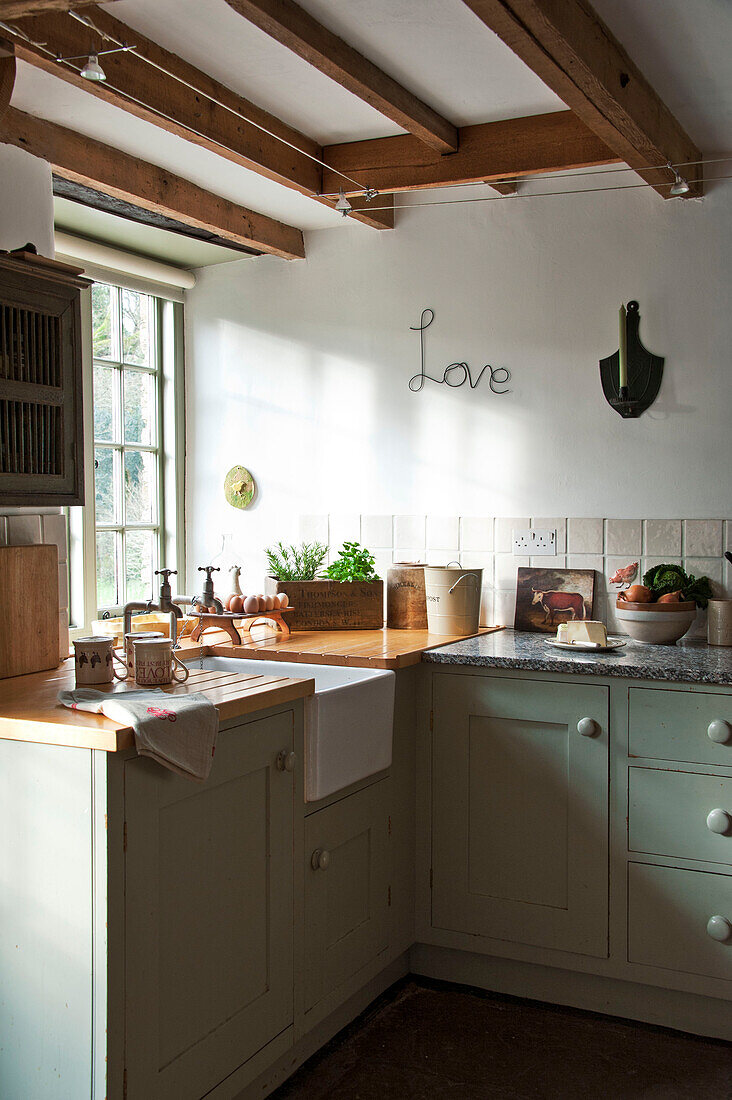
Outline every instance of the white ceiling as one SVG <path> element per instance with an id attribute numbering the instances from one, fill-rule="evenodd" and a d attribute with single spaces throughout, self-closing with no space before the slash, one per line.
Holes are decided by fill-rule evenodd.
<path id="1" fill-rule="evenodd" d="M 460 0 L 299 0 L 306 9 L 457 125 L 563 109 L 563 105 Z M 396 134 L 399 128 L 253 26 L 221 0 L 119 0 L 108 10 L 131 27 L 129 41 L 133 44 L 135 28 L 248 98 L 323 144 Z M 720 0 L 592 0 L 596 8 L 697 143 L 707 152 L 732 151 L 732 68 L 727 61 L 732 36 L 732 3 Z M 303 229 L 343 226 L 341 217 L 310 200 L 163 131 L 29 66 L 20 64 L 13 106 L 78 130 L 166 168 L 228 198 Z"/>

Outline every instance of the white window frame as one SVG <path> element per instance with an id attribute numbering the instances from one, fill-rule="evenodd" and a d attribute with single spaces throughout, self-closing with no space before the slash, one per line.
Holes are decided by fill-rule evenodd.
<path id="1" fill-rule="evenodd" d="M 159 567 L 177 569 L 180 589 L 185 587 L 185 535 L 184 520 L 185 446 L 184 338 L 183 297 L 181 290 L 105 269 L 93 269 L 87 263 L 85 274 L 96 281 L 139 291 L 157 297 L 157 337 L 160 342 L 160 377 L 158 391 L 158 412 L 160 433 L 159 491 L 161 503 L 158 518 L 160 533 Z M 69 536 L 71 639 L 89 632 L 93 620 L 98 619 L 96 576 L 96 535 L 94 462 L 93 373 L 91 290 L 82 292 L 82 338 L 85 466 L 85 507 L 69 509 Z M 149 596 L 157 599 L 157 588 Z"/>

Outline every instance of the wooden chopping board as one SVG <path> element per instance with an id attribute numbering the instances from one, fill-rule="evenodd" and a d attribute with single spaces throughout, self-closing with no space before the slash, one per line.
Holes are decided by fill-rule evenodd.
<path id="1" fill-rule="evenodd" d="M 55 668 L 59 665 L 59 609 L 58 552 L 56 544 L 0 547 L 0 679 Z"/>

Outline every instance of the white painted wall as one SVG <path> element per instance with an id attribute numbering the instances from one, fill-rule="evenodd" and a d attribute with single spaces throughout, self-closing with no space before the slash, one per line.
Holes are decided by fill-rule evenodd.
<path id="1" fill-rule="evenodd" d="M 0 249 L 8 250 L 21 247 L 29 242 L 35 244 L 39 254 L 50 257 L 54 256 L 53 233 L 53 206 L 51 168 L 48 163 L 12 146 L 0 144 Z"/>
<path id="2" fill-rule="evenodd" d="M 458 514 L 500 516 L 732 517 L 732 295 L 732 187 L 720 183 L 703 201 L 663 201 L 647 190 L 513 200 L 402 211 L 396 232 L 370 232 L 358 226 L 307 234 L 305 262 L 260 258 L 204 269 L 187 300 L 188 378 L 188 558 L 193 566 L 220 550 L 222 533 L 231 533 L 240 557 L 276 537 L 295 537 L 300 513 Z M 663 388 L 655 406 L 639 420 L 625 422 L 603 401 L 597 360 L 618 348 L 617 306 L 633 297 L 640 301 L 642 338 L 649 349 L 667 358 Z M 427 338 L 427 369 L 434 374 L 456 359 L 511 368 L 511 394 L 495 397 L 484 381 L 475 391 L 426 384 L 421 394 L 409 393 L 407 383 L 419 366 L 418 335 L 409 331 L 427 305 L 437 314 Z M 235 462 L 249 466 L 261 487 L 257 507 L 240 514 L 224 503 L 223 476 Z"/>

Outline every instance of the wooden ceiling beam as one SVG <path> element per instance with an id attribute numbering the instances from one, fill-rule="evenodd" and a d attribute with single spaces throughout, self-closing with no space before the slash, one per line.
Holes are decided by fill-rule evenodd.
<path id="1" fill-rule="evenodd" d="M 497 34 L 592 131 L 624 161 L 633 168 L 662 195 L 667 198 L 674 174 L 658 166 L 666 163 L 690 165 L 680 170 L 691 186 L 690 195 L 701 195 L 701 165 L 688 164 L 701 159 L 700 151 L 587 0 L 463 0 L 488 28 Z"/>
<path id="2" fill-rule="evenodd" d="M 15 145 L 49 162 L 57 176 L 88 187 L 141 208 L 170 217 L 177 221 L 215 234 L 221 238 L 287 259 L 304 257 L 303 237 L 300 230 L 231 202 L 163 169 L 73 131 L 9 107 L 0 121 L 0 142 Z"/>
<path id="3" fill-rule="evenodd" d="M 16 75 L 16 64 L 13 44 L 5 39 L 0 38 L 0 119 L 9 107 L 14 87 Z"/>
<path id="4" fill-rule="evenodd" d="M 457 130 L 453 125 L 334 33 L 320 23 L 292 0 L 226 0 L 232 8 L 277 41 L 437 152 L 450 153 L 457 149 Z"/>
<path id="5" fill-rule="evenodd" d="M 0 20 L 12 20 L 53 11 L 67 11 L 90 7 L 97 0 L 0 0 Z M 107 5 L 115 0 L 102 0 Z"/>
<path id="6" fill-rule="evenodd" d="M 102 10 L 95 9 L 92 18 L 95 27 L 113 40 L 135 46 L 141 57 L 133 51 L 108 54 L 102 58 L 107 80 L 93 83 L 81 77 L 76 69 L 56 62 L 55 56 L 70 57 L 102 45 L 100 36 L 63 13 L 23 20 L 18 26 L 32 41 L 18 37 L 15 41 L 17 57 L 139 118 L 332 208 L 332 201 L 320 197 L 322 191 L 321 146 L 317 143 Z M 393 211 L 370 215 L 354 211 L 353 218 L 375 228 L 393 228 Z M 44 42 L 52 56 L 31 42 Z M 394 201 L 385 195 L 381 205 Z"/>
<path id="7" fill-rule="evenodd" d="M 380 191 L 395 192 L 468 183 L 499 183 L 506 179 L 614 163 L 620 159 L 571 110 L 464 127 L 459 130 L 459 151 L 449 156 L 440 156 L 409 135 L 340 144 L 324 147 L 324 158 L 331 167 L 356 177 L 368 179 L 370 185 Z M 324 192 L 336 193 L 341 179 L 331 170 L 324 170 Z"/>
<path id="8" fill-rule="evenodd" d="M 103 47 L 100 36 L 67 15 L 54 13 L 22 21 L 19 25 L 32 41 L 44 43 L 51 55 L 21 38 L 16 39 L 16 57 L 133 115 L 242 166 L 308 195 L 320 190 L 320 167 L 313 160 L 264 132 L 263 127 L 315 157 L 320 157 L 319 145 L 241 97 L 201 71 L 98 8 L 91 17 L 96 28 L 116 41 L 136 46 L 142 58 L 133 51 L 107 54 L 102 59 L 107 81 L 93 82 L 82 78 L 78 70 L 55 60 L 56 56 L 71 57 Z M 213 98 L 226 106 L 217 106 Z"/>

